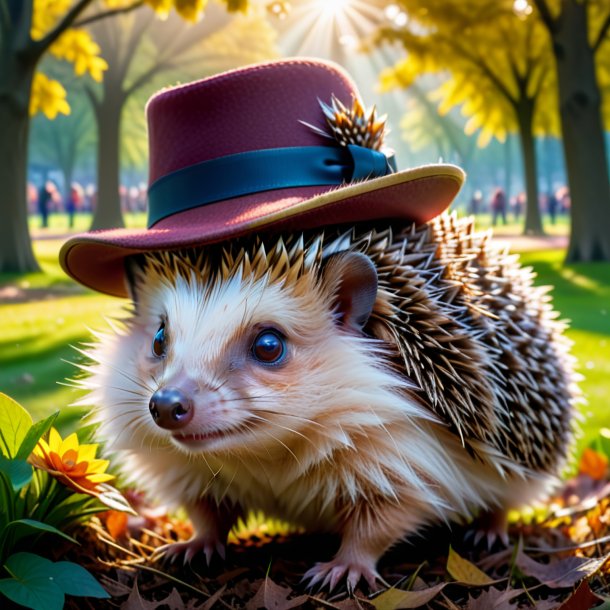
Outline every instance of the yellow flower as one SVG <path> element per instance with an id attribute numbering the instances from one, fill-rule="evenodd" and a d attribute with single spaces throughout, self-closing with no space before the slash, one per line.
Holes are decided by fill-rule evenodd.
<path id="1" fill-rule="evenodd" d="M 102 485 L 115 477 L 105 473 L 109 463 L 107 460 L 95 459 L 97 445 L 87 444 L 80 445 L 76 434 L 74 432 L 63 440 L 55 428 L 50 429 L 48 442 L 40 439 L 29 460 L 32 465 L 47 472 L 68 487 L 77 492 L 97 496 L 103 491 Z"/>

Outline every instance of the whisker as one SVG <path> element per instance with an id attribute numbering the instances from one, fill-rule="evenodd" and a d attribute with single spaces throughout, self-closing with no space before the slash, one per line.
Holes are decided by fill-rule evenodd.
<path id="1" fill-rule="evenodd" d="M 299 436 L 311 443 L 315 446 L 312 440 L 302 433 L 297 431 L 293 429 L 258 415 L 259 414 L 251 414 L 251 416 L 259 420 L 267 423 L 282 429 Z"/>
<path id="2" fill-rule="evenodd" d="M 297 419 L 306 423 L 317 426 L 321 428 L 326 429 L 327 427 L 321 423 L 306 417 L 293 414 L 289 413 L 281 412 L 276 410 L 270 409 L 261 409 L 257 408 L 257 413 L 264 413 Z"/>

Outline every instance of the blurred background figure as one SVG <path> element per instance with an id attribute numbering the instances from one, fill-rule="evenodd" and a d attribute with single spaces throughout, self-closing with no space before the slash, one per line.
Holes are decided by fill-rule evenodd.
<path id="1" fill-rule="evenodd" d="M 69 229 L 74 227 L 74 214 L 82 208 L 83 198 L 83 188 L 77 183 L 72 183 L 68 200 L 66 203 L 65 210 L 68 216 Z"/>
<path id="2" fill-rule="evenodd" d="M 473 194 L 470 201 L 469 213 L 476 216 L 480 213 L 481 209 L 481 205 L 483 198 L 481 190 L 476 189 Z"/>
<path id="3" fill-rule="evenodd" d="M 523 213 L 525 208 L 526 198 L 526 194 L 522 191 L 514 198 L 513 203 L 513 208 L 512 208 L 514 219 L 517 223 L 519 221 Z"/>
<path id="4" fill-rule="evenodd" d="M 490 203 L 492 215 L 492 225 L 496 227 L 498 217 L 501 217 L 504 225 L 508 224 L 507 223 L 506 209 L 507 205 L 506 195 L 501 187 L 497 187 L 494 191 Z"/>
<path id="5" fill-rule="evenodd" d="M 47 180 L 41 185 L 38 195 L 38 209 L 41 219 L 41 225 L 44 229 L 48 227 L 48 220 L 56 190 L 55 186 L 52 181 Z"/>

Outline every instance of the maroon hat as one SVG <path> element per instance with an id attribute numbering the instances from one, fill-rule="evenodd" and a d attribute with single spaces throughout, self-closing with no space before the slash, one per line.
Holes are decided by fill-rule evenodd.
<path id="1" fill-rule="evenodd" d="M 364 110 L 356 86 L 343 69 L 333 63 L 309 59 L 292 59 L 248 66 L 185 85 L 163 90 L 152 97 L 147 106 L 150 158 L 148 228 L 92 231 L 72 237 L 61 247 L 60 262 L 67 274 L 86 286 L 115 296 L 126 296 L 124 258 L 142 252 L 200 246 L 267 229 L 287 231 L 387 218 L 426 222 L 446 210 L 464 182 L 464 171 L 453 165 L 429 165 L 397 172 L 392 152 L 383 149 L 384 119 Z"/>

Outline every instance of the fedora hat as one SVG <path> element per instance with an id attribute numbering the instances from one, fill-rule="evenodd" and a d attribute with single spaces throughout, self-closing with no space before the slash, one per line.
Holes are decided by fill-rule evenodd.
<path id="1" fill-rule="evenodd" d="M 93 231 L 71 237 L 60 250 L 60 262 L 65 272 L 79 282 L 98 291 L 117 296 L 127 297 L 124 258 L 143 252 L 201 246 L 261 231 L 293 231 L 333 225 L 385 219 L 402 219 L 423 224 L 448 208 L 464 181 L 464 172 L 454 165 L 438 164 L 397 171 L 392 152 L 383 149 L 383 119 L 364 109 L 354 82 L 339 65 L 324 61 L 299 58 L 253 65 L 159 92 L 148 102 L 149 151 L 148 228 Z"/>

